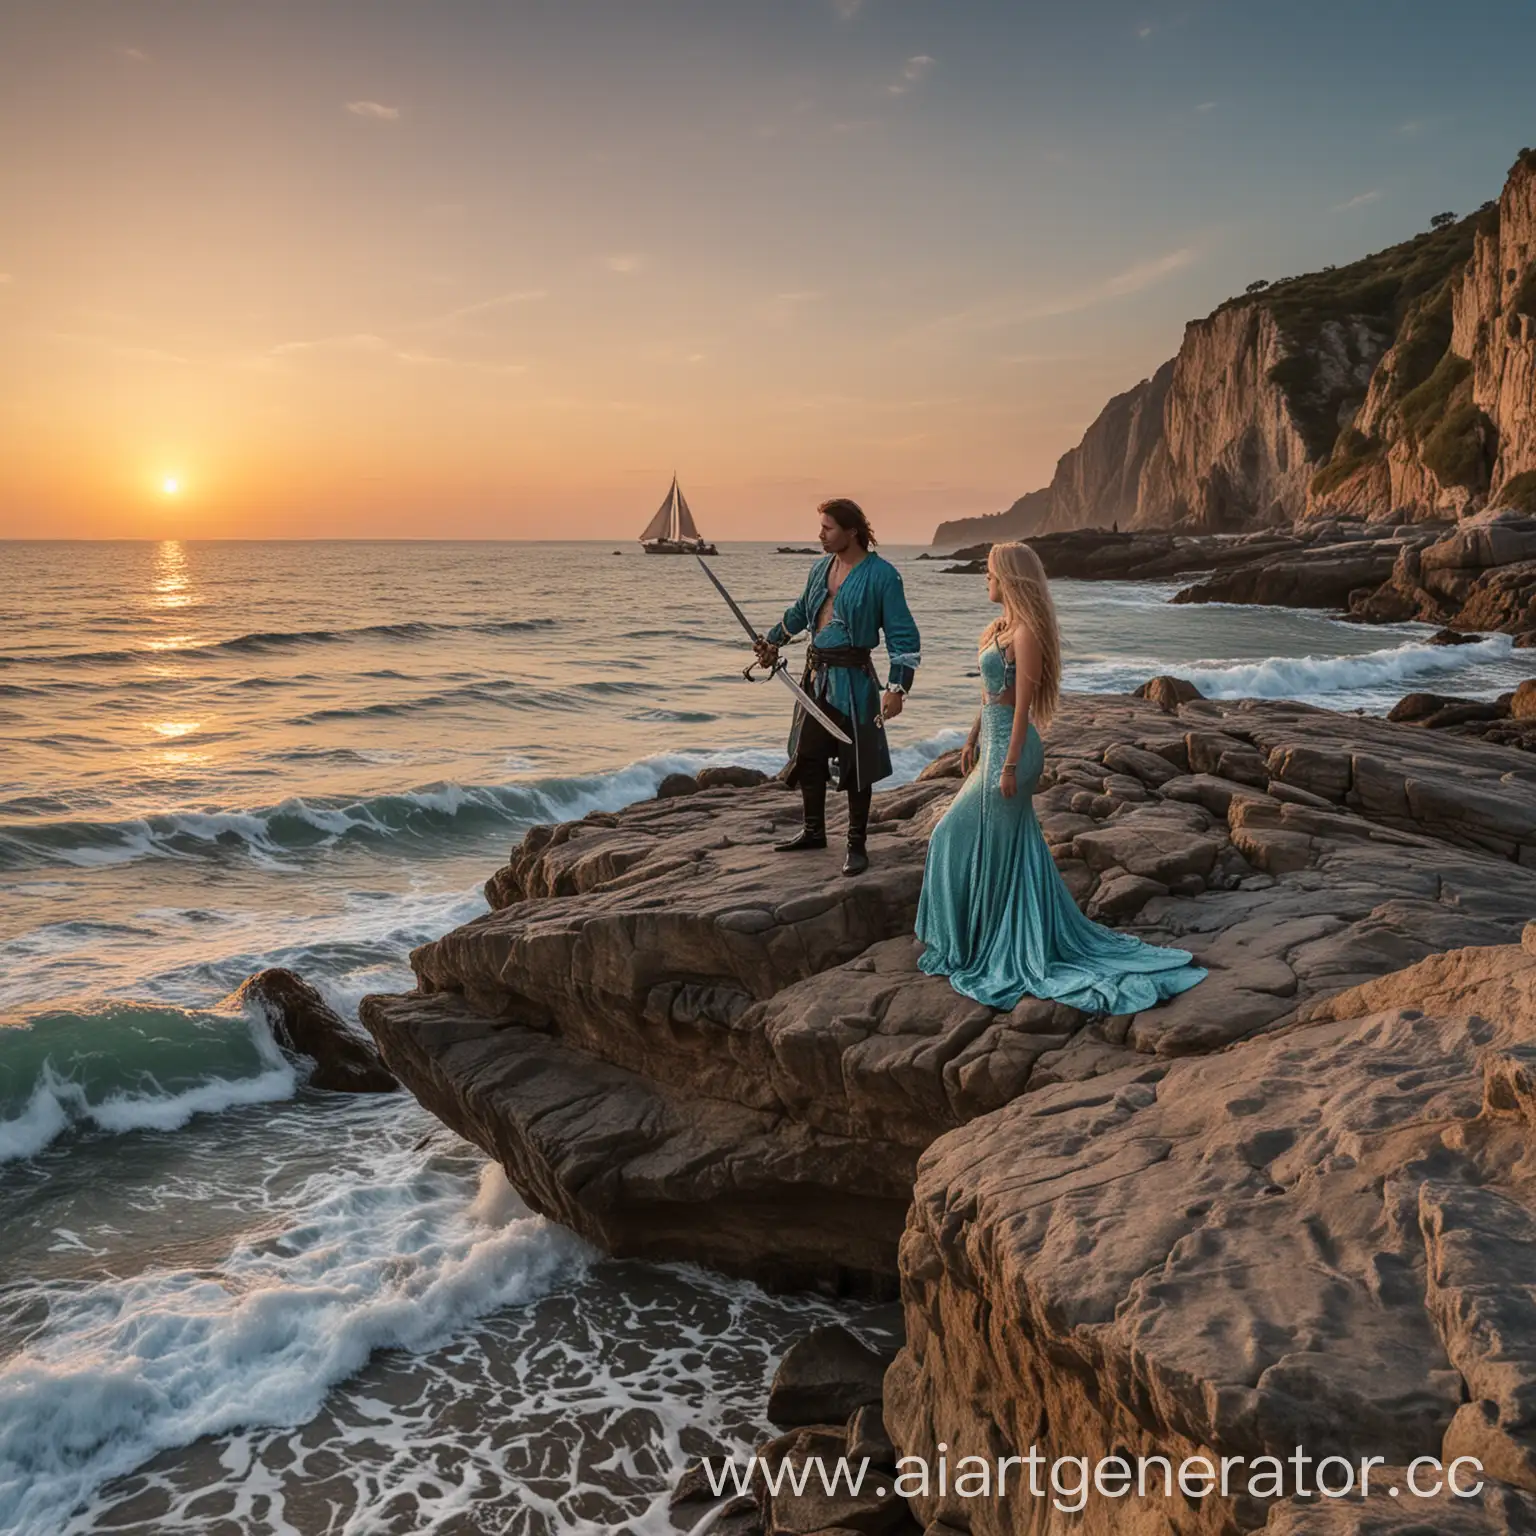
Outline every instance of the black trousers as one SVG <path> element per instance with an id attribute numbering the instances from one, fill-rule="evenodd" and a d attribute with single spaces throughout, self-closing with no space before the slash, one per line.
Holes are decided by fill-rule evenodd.
<path id="1" fill-rule="evenodd" d="M 807 714 L 802 721 L 795 754 L 795 778 L 797 783 L 818 782 L 824 785 L 830 783 L 832 762 L 841 760 L 843 745 L 813 716 Z"/>
<path id="2" fill-rule="evenodd" d="M 830 781 L 830 763 L 842 760 L 844 746 L 814 717 L 807 715 L 802 722 L 795 755 L 793 780 L 801 790 L 807 826 L 824 827 L 826 796 Z M 847 789 L 849 804 L 848 836 L 850 841 L 862 844 L 866 838 L 873 787 L 845 784 L 840 777 L 840 786 Z"/>

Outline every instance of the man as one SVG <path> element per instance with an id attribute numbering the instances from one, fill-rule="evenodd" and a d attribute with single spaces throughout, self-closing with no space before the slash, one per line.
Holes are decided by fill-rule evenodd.
<path id="1" fill-rule="evenodd" d="M 786 778 L 801 789 L 804 817 L 800 834 L 775 848 L 784 852 L 826 848 L 825 804 L 832 763 L 836 765 L 838 787 L 849 795 L 848 838 L 843 874 L 856 875 L 868 868 L 866 844 L 872 785 L 893 771 L 883 723 L 898 716 L 920 660 L 920 636 L 906 602 L 900 572 L 872 550 L 877 541 L 862 509 L 850 499 L 836 498 L 819 506 L 821 546 L 826 553 L 812 568 L 803 593 L 756 648 L 760 663 L 775 665 L 779 647 L 800 630 L 813 630 L 802 686 L 852 740 L 844 745 L 797 705 L 789 739 L 790 771 Z M 883 694 L 870 655 L 883 630 L 889 665 L 889 680 Z"/>

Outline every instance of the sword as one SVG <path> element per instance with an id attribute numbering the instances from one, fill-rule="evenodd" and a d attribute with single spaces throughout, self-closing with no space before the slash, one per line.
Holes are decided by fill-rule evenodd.
<path id="1" fill-rule="evenodd" d="M 789 674 L 787 663 L 780 659 L 770 670 L 770 676 L 779 680 L 787 687 L 801 707 L 814 718 L 836 739 L 846 744 L 851 744 L 851 738 L 810 696 Z M 697 556 L 702 569 L 727 603 L 733 614 L 755 644 L 763 639 L 723 584 L 701 556 Z M 755 662 L 746 668 L 743 675 L 750 681 Z"/>

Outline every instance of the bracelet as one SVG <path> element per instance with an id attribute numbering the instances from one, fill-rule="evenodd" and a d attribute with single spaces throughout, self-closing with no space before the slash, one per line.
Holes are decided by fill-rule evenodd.
<path id="1" fill-rule="evenodd" d="M 1014 762 L 1005 761 L 1001 766 L 1003 770 L 1016 770 L 1018 765 Z"/>

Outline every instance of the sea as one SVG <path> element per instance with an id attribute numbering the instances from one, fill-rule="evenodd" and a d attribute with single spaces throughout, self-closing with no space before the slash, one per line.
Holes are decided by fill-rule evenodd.
<path id="1" fill-rule="evenodd" d="M 480 887 L 527 827 L 649 798 L 665 775 L 713 764 L 783 765 L 789 700 L 776 684 L 745 681 L 746 639 L 693 558 L 646 557 L 633 543 L 241 542 L 0 543 L 0 1531 L 16 1536 L 101 1532 L 209 1535 L 669 1531 L 668 1487 L 693 1457 L 749 1448 L 765 1434 L 764 1395 L 779 1353 L 810 1326 L 839 1319 L 875 1342 L 890 1335 L 890 1312 L 761 1291 L 690 1266 L 613 1261 L 523 1205 L 498 1167 L 403 1095 L 353 1097 L 312 1090 L 261 1022 L 224 1002 L 244 978 L 267 965 L 297 969 L 351 1019 L 363 994 L 410 987 L 409 950 L 486 910 Z M 1068 688 L 1118 692 L 1171 670 L 1215 697 L 1288 697 L 1377 714 L 1415 688 L 1490 698 L 1525 676 L 1503 636 L 1438 648 L 1423 625 L 1356 627 L 1320 611 L 1168 604 L 1177 583 L 1060 583 Z M 983 581 L 893 547 L 923 638 L 918 684 L 891 734 L 898 783 L 961 740 L 976 706 L 976 634 L 990 615 Z M 775 620 L 802 583 L 813 555 L 728 543 L 711 563 L 759 628 Z"/>

